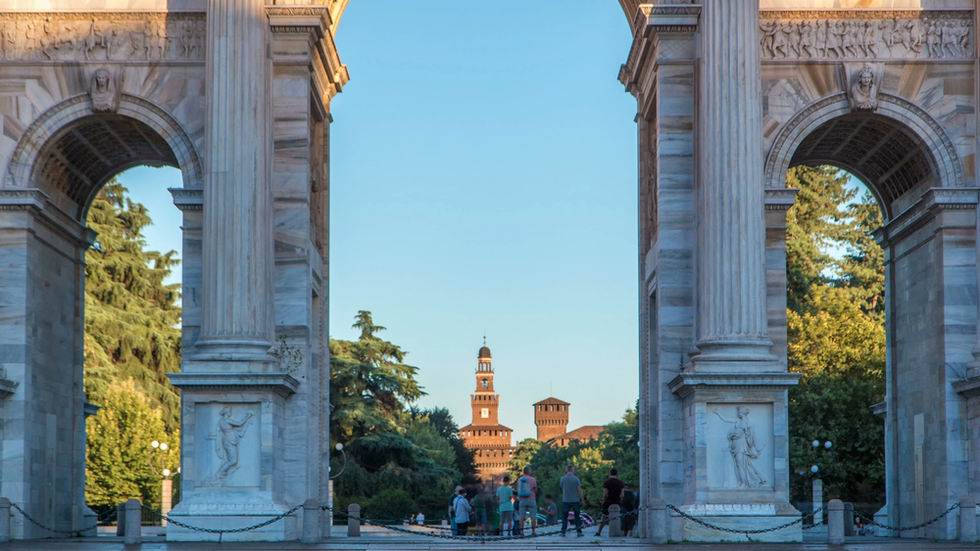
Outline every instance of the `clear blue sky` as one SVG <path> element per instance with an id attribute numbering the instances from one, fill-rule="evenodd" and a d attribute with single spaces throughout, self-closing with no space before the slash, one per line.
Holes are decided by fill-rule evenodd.
<path id="1" fill-rule="evenodd" d="M 514 0 L 480 3 L 440 0 L 351 2 L 336 40 L 353 79 L 333 102 L 331 209 L 331 335 L 340 338 L 354 338 L 350 325 L 357 309 L 373 310 L 377 322 L 388 327 L 385 337 L 403 346 L 429 394 L 419 405 L 449 407 L 460 425 L 470 422 L 468 395 L 474 385 L 475 357 L 485 331 L 494 354 L 503 423 L 515 428 L 515 440 L 533 435 L 531 403 L 552 394 L 572 403 L 572 425 L 601 424 L 618 418 L 637 398 L 636 199 L 635 103 L 615 79 L 631 39 L 625 19 L 617 3 L 593 0 Z M 161 230 L 147 237 L 154 248 L 177 248 L 179 217 L 162 188 L 180 184 L 171 170 L 137 169 L 123 177 L 138 199 L 148 204 Z"/>

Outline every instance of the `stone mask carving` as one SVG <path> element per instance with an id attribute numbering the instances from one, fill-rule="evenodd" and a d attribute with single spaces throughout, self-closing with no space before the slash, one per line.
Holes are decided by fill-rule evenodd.
<path id="1" fill-rule="evenodd" d="M 852 110 L 857 111 L 875 111 L 878 107 L 878 100 L 877 98 L 879 85 L 876 78 L 875 71 L 869 66 L 864 66 L 856 75 L 850 89 L 850 97 Z"/>
<path id="2" fill-rule="evenodd" d="M 118 97 L 115 80 L 109 70 L 105 68 L 100 68 L 93 74 L 90 90 L 90 96 L 92 100 L 93 110 L 97 112 L 115 112 L 118 107 Z"/>

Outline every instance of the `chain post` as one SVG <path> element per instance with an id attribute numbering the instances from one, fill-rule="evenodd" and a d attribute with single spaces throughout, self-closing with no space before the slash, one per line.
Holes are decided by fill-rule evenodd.
<path id="1" fill-rule="evenodd" d="M 8 542 L 12 539 L 11 528 L 11 503 L 9 499 L 5 497 L 0 497 L 0 543 L 4 543 Z"/>
<path id="2" fill-rule="evenodd" d="M 976 498 L 971 495 L 961 497 L 959 505 L 959 541 L 965 543 L 973 543 L 977 541 L 978 532 L 976 512 Z"/>
<path id="3" fill-rule="evenodd" d="M 140 502 L 135 499 L 130 499 L 125 504 L 125 516 L 124 543 L 127 545 L 141 544 L 141 514 L 142 508 Z"/>
<path id="4" fill-rule="evenodd" d="M 666 544 L 669 539 L 669 516 L 667 512 L 667 505 L 662 499 L 656 498 L 651 501 L 652 516 L 652 538 L 654 544 Z"/>
<path id="5" fill-rule="evenodd" d="M 838 499 L 833 499 L 828 502 L 827 511 L 828 509 L 828 545 L 842 545 L 844 541 L 844 506 L 842 501 Z"/>
<path id="6" fill-rule="evenodd" d="M 320 503 L 315 499 L 307 499 L 303 506 L 303 524 L 301 542 L 305 544 L 314 544 L 320 542 L 320 526 L 322 518 Z"/>
<path id="7" fill-rule="evenodd" d="M 360 537 L 361 533 L 361 528 L 360 519 L 361 509 L 359 504 L 353 503 L 348 506 L 348 537 Z"/>

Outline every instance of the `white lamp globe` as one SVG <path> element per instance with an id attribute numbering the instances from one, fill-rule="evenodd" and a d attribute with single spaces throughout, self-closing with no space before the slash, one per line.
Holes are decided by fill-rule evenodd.
<path id="1" fill-rule="evenodd" d="M 155 449 L 159 447 L 160 446 L 160 442 L 158 440 L 154 440 L 151 442 L 151 446 Z"/>
<path id="2" fill-rule="evenodd" d="M 818 448 L 820 447 L 820 443 L 819 440 L 813 440 L 811 444 L 812 447 L 814 448 Z"/>
<path id="3" fill-rule="evenodd" d="M 344 447 L 342 443 L 337 443 L 335 447 L 336 450 L 338 451 L 342 451 Z"/>
<path id="4" fill-rule="evenodd" d="M 166 443 L 161 443 L 159 449 L 163 451 L 167 451 L 169 449 L 169 445 Z"/>
<path id="5" fill-rule="evenodd" d="M 819 472 L 819 467 L 816 465 L 812 465 L 810 469 L 811 473 L 815 474 Z"/>
<path id="6" fill-rule="evenodd" d="M 824 444 L 825 449 L 831 449 L 832 447 L 832 442 L 828 440 Z"/>
<path id="7" fill-rule="evenodd" d="M 163 476 L 165 477 L 169 477 L 171 473 L 171 472 L 168 468 L 164 468 L 162 471 Z"/>

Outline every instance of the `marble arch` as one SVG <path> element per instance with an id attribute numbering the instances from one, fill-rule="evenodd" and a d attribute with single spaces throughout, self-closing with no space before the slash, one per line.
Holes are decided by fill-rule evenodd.
<path id="1" fill-rule="evenodd" d="M 0 265 L 0 493 L 41 523 L 60 531 L 86 531 L 94 521 L 84 499 L 85 413 L 91 411 L 84 394 L 82 335 L 85 249 L 97 238 L 84 224 L 86 208 L 105 181 L 127 167 L 142 163 L 173 165 L 182 171 L 182 186 L 169 190 L 182 214 L 182 367 L 170 379 L 181 391 L 181 502 L 170 515 L 200 527 L 241 527 L 310 499 L 329 502 L 329 376 L 327 310 L 328 147 L 331 100 L 349 79 L 333 39 L 347 0 L 90 0 L 81 8 L 76 0 L 10 0 L 0 8 Z M 303 520 L 296 513 L 263 529 L 224 536 L 224 541 L 297 539 Z M 12 515 L 15 538 L 51 537 L 51 533 Z M 170 524 L 170 540 L 219 539 Z"/>
<path id="2" fill-rule="evenodd" d="M 50 188 L 50 174 L 44 174 L 45 164 L 66 159 L 61 153 L 55 154 L 50 150 L 59 148 L 59 141 L 83 139 L 91 144 L 94 133 L 102 133 L 103 144 L 113 146 L 108 156 L 92 156 L 93 146 L 87 145 L 83 156 L 95 161 L 88 169 L 96 177 L 67 183 L 86 188 L 79 197 L 78 210 L 74 214 L 80 220 L 84 219 L 84 212 L 94 195 L 106 180 L 128 168 L 141 164 L 168 164 L 181 170 L 183 187 L 187 189 L 200 189 L 203 184 L 202 164 L 195 145 L 180 123 L 164 110 L 150 101 L 123 92 L 118 99 L 118 107 L 114 113 L 108 114 L 94 110 L 89 94 L 81 94 L 67 99 L 47 109 L 28 126 L 18 141 L 11 155 L 4 180 L 0 182 L 3 188 L 30 188 L 40 190 L 50 196 L 60 192 Z M 64 170 L 75 175 L 90 176 L 72 165 L 70 169 L 66 166 Z M 119 125 L 121 129 L 113 130 L 111 125 Z"/>
<path id="3" fill-rule="evenodd" d="M 777 526 L 798 513 L 789 502 L 789 455 L 787 393 L 797 377 L 787 371 L 785 211 L 794 203 L 795 191 L 784 186 L 787 168 L 802 163 L 831 163 L 852 170 L 874 188 L 886 213 L 886 223 L 876 236 L 886 252 L 886 399 L 873 407 L 885 425 L 886 504 L 876 516 L 892 525 L 912 525 L 938 514 L 967 494 L 980 495 L 980 348 L 977 328 L 978 78 L 977 38 L 978 5 L 974 0 L 620 0 L 634 37 L 619 79 L 637 100 L 639 236 L 641 498 L 675 503 L 689 515 L 727 526 Z M 727 537 L 674 514 L 666 527 L 642 517 L 642 530 L 650 536 L 668 531 L 673 539 L 712 541 Z M 901 535 L 949 539 L 957 537 L 957 519 L 948 517 L 922 530 Z M 774 541 L 799 541 L 800 532 L 795 527 L 762 535 Z"/>

